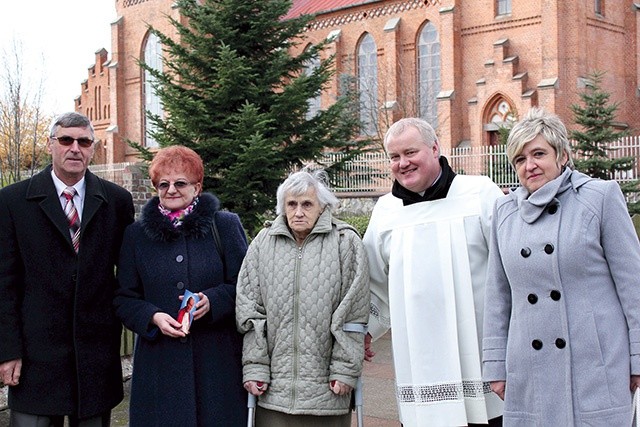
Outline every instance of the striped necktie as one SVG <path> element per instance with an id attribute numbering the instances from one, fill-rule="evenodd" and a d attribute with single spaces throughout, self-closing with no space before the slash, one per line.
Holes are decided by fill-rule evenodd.
<path id="1" fill-rule="evenodd" d="M 64 209 L 65 214 L 68 221 L 73 247 L 77 254 L 79 246 L 80 226 L 80 221 L 78 213 L 74 204 L 73 198 L 76 193 L 75 187 L 66 187 L 63 191 L 63 195 L 66 199 L 66 203 Z"/>

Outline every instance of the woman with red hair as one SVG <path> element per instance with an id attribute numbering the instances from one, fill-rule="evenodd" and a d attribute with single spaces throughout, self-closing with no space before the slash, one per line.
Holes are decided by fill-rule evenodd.
<path id="1" fill-rule="evenodd" d="M 245 233 L 237 214 L 219 211 L 219 200 L 211 194 L 202 193 L 204 170 L 201 158 L 191 149 L 180 146 L 171 146 L 158 151 L 150 165 L 149 173 L 157 194 L 143 207 L 140 218 L 126 230 L 122 248 L 118 273 L 120 285 L 115 302 L 117 313 L 125 325 L 138 335 L 135 351 L 130 404 L 130 426 L 237 426 L 246 423 L 246 394 L 242 385 L 241 359 L 242 339 L 235 326 L 236 278 L 247 248 Z M 187 290 L 198 296 L 191 326 L 187 334 L 177 318 L 182 299 Z M 214 229 L 214 220 L 217 227 L 222 254 L 218 253 Z"/>

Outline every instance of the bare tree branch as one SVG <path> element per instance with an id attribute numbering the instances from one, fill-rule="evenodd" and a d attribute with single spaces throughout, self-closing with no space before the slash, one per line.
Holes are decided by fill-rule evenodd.
<path id="1" fill-rule="evenodd" d="M 6 49 L 0 53 L 3 66 L 0 72 L 0 187 L 21 180 L 23 171 L 28 171 L 31 175 L 40 167 L 45 154 L 45 129 L 47 117 L 43 114 L 41 105 L 44 88 L 44 73 L 37 77 L 38 83 L 34 85 L 30 84 L 24 72 L 24 61 L 25 55 L 22 42 L 15 37 Z"/>

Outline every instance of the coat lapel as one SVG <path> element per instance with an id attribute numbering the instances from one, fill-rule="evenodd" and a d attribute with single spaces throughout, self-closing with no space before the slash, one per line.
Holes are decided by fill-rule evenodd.
<path id="1" fill-rule="evenodd" d="M 66 217 L 63 210 L 51 176 L 51 164 L 41 172 L 33 176 L 29 185 L 26 196 L 27 200 L 41 200 L 39 204 L 41 208 L 56 228 L 65 238 L 71 247 L 73 247 Z"/>
<path id="2" fill-rule="evenodd" d="M 89 223 L 102 204 L 107 202 L 107 198 L 103 187 L 98 177 L 89 171 L 87 171 L 85 175 L 86 190 L 83 211 L 81 226 L 81 239 L 83 231 Z"/>
<path id="3" fill-rule="evenodd" d="M 29 186 L 26 196 L 28 200 L 41 199 L 40 206 L 59 232 L 63 235 L 71 247 L 73 247 L 66 217 L 63 210 L 51 176 L 51 165 L 33 177 Z M 81 239 L 85 229 L 100 207 L 107 200 L 104 189 L 97 176 L 88 171 L 85 175 L 86 190 L 83 208 L 83 212 L 81 226 Z"/>

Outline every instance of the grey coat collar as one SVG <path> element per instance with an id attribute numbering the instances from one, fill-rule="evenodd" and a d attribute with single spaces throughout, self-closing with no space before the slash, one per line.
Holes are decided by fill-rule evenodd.
<path id="1" fill-rule="evenodd" d="M 547 183 L 532 194 L 529 194 L 528 190 L 522 186 L 516 189 L 511 191 L 510 196 L 516 203 L 519 209 L 520 215 L 524 221 L 530 224 L 536 221 L 549 205 L 559 204 L 557 197 L 564 192 L 571 188 L 575 191 L 587 182 L 594 179 L 580 172 L 565 168 L 565 170 L 555 179 Z"/>

